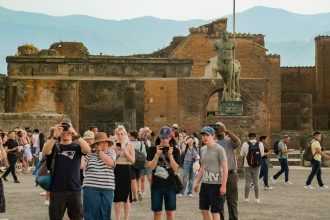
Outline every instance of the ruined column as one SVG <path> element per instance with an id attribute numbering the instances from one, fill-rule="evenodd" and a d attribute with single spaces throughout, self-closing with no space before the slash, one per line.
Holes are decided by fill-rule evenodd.
<path id="1" fill-rule="evenodd" d="M 134 82 L 130 82 L 124 93 L 124 123 L 128 125 L 128 130 L 134 130 L 138 129 L 136 127 L 136 83 Z"/>
<path id="2" fill-rule="evenodd" d="M 8 82 L 5 89 L 5 112 L 10 112 L 14 113 L 17 112 L 17 86 L 16 84 L 12 82 Z"/>
<path id="3" fill-rule="evenodd" d="M 70 81 L 68 80 L 64 82 L 64 113 L 70 117 L 72 124 L 77 131 L 79 130 L 79 92 L 78 94 L 79 89 L 79 85 L 77 81 Z"/>

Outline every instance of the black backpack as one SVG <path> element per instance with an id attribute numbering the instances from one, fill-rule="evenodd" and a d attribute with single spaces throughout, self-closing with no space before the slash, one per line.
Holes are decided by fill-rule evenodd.
<path id="1" fill-rule="evenodd" d="M 313 155 L 311 146 L 313 142 L 313 140 L 308 144 L 310 145 L 306 146 L 303 154 L 303 159 L 307 161 L 311 161 L 313 160 L 316 153 L 316 151 L 314 155 Z"/>
<path id="2" fill-rule="evenodd" d="M 257 142 L 253 144 L 252 142 L 248 141 L 249 148 L 248 153 L 246 157 L 248 165 L 251 167 L 258 167 L 261 165 L 261 161 L 262 159 L 259 144 L 259 142 Z"/>
<path id="3" fill-rule="evenodd" d="M 279 145 L 280 141 L 275 141 L 274 145 L 273 146 L 273 150 L 275 154 L 275 155 L 279 155 L 280 153 Z"/>
<path id="4" fill-rule="evenodd" d="M 143 144 L 141 142 L 140 150 L 136 149 L 135 150 L 135 161 L 133 165 L 134 168 L 137 169 L 141 169 L 145 168 L 146 161 L 146 157 L 144 153 L 142 152 L 142 148 Z"/>

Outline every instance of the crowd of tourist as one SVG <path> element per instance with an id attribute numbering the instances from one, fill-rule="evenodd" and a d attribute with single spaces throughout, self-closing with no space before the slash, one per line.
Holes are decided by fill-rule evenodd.
<path id="1" fill-rule="evenodd" d="M 4 194 L 3 181 L 8 181 L 8 176 L 11 172 L 15 184 L 20 182 L 17 176 L 17 163 L 22 165 L 21 172 L 26 174 L 33 170 L 33 174 L 37 173 L 37 167 L 44 155 L 54 159 L 54 164 L 50 168 L 52 175 L 52 180 L 49 192 L 45 192 L 46 196 L 45 205 L 49 206 L 49 220 L 60 220 L 66 212 L 70 219 L 101 220 L 109 220 L 114 215 L 116 220 L 121 219 L 121 207 L 123 203 L 123 216 L 125 220 L 129 220 L 131 209 L 131 203 L 141 201 L 146 198 L 146 187 L 150 187 L 151 201 L 150 205 L 155 220 L 161 219 L 164 204 L 166 216 L 168 220 L 174 219 L 177 206 L 177 196 L 184 196 L 193 197 L 195 193 L 199 192 L 199 208 L 204 220 L 224 219 L 224 205 L 226 200 L 230 220 L 238 219 L 238 185 L 237 166 L 238 155 L 242 156 L 245 180 L 244 201 L 249 202 L 249 190 L 254 190 L 255 202 L 260 204 L 259 189 L 259 179 L 263 179 L 264 190 L 273 190 L 268 181 L 268 157 L 276 153 L 280 164 L 281 168 L 271 179 L 274 185 L 281 174 L 285 174 L 285 185 L 293 185 L 289 178 L 288 153 L 294 150 L 288 148 L 290 137 L 286 135 L 277 143 L 278 153 L 269 145 L 267 136 L 262 135 L 258 137 L 256 133 L 249 133 L 248 140 L 242 143 L 238 137 L 221 122 L 208 126 L 203 127 L 200 132 L 188 134 L 185 129 L 180 129 L 178 124 L 162 126 L 158 132 L 151 131 L 147 126 L 137 130 L 126 131 L 125 127 L 121 125 L 116 128 L 113 134 L 100 133 L 97 127 L 93 126 L 81 137 L 69 121 L 64 121 L 49 129 L 47 136 L 38 129 L 23 128 L 16 128 L 8 132 L 1 130 L 0 147 L 0 156 L 1 164 L 6 170 L 0 170 L 2 174 L 0 181 L 0 212 L 5 212 L 6 206 Z M 311 182 L 316 174 L 320 188 L 327 188 L 321 178 L 321 157 L 330 160 L 329 156 L 323 152 L 320 144 L 321 138 L 321 132 L 315 132 L 310 146 L 313 154 L 312 170 L 306 181 L 305 189 L 313 189 Z M 142 160 L 143 165 L 137 165 Z M 111 213 L 114 206 L 114 214 Z"/>

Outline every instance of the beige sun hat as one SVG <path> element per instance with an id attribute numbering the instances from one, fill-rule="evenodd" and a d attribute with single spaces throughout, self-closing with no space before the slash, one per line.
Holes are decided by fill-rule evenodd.
<path id="1" fill-rule="evenodd" d="M 94 137 L 94 132 L 87 130 L 89 131 L 84 132 L 83 138 L 84 140 L 89 139 L 94 139 L 95 135 Z"/>
<path id="2" fill-rule="evenodd" d="M 95 137 L 95 139 L 93 145 L 99 142 L 101 142 L 105 141 L 109 142 L 109 146 L 113 145 L 115 143 L 109 138 L 108 138 L 107 134 L 104 132 L 98 132 L 98 133 Z"/>

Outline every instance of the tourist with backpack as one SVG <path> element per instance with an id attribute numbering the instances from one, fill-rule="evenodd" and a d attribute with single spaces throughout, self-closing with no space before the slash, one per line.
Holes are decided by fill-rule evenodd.
<path id="1" fill-rule="evenodd" d="M 257 138 L 256 133 L 249 133 L 248 136 L 249 140 L 243 143 L 241 149 L 240 154 L 243 158 L 244 162 L 243 168 L 244 166 L 245 184 L 245 202 L 249 202 L 249 197 L 250 187 L 251 183 L 253 183 L 255 195 L 255 201 L 260 204 L 259 191 L 259 176 L 260 168 L 262 157 L 264 154 L 264 147 L 262 142 L 259 142 L 255 139 Z"/>
<path id="2" fill-rule="evenodd" d="M 285 184 L 288 185 L 292 185 L 293 183 L 289 181 L 289 174 L 288 157 L 288 153 L 294 151 L 294 149 L 288 149 L 287 144 L 289 143 L 290 139 L 291 138 L 287 135 L 283 135 L 283 136 L 282 140 L 278 143 L 278 146 L 279 152 L 277 156 L 280 163 L 281 168 L 271 179 L 274 185 L 276 182 L 276 180 L 284 171 L 285 175 Z"/>
<path id="3" fill-rule="evenodd" d="M 321 163 L 321 159 L 323 156 L 326 160 L 330 160 L 330 156 L 324 153 L 320 144 L 320 142 L 322 138 L 322 136 L 320 132 L 316 131 L 317 132 L 314 132 L 312 141 L 310 142 L 310 146 L 313 157 L 311 161 L 312 167 L 311 173 L 310 173 L 306 182 L 305 188 L 308 189 L 313 189 L 315 188 L 311 186 L 311 183 L 315 175 L 317 176 L 317 180 L 320 188 L 322 189 L 326 189 L 329 187 L 323 183 L 322 178 Z"/>

